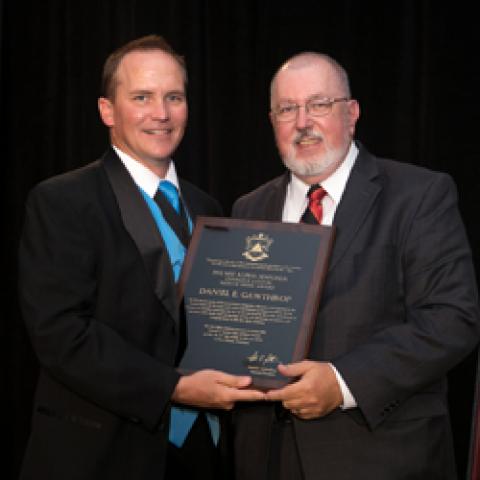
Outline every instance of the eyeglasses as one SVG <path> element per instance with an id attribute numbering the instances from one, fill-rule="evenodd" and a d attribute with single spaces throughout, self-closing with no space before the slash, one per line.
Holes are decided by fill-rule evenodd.
<path id="1" fill-rule="evenodd" d="M 351 99 L 347 97 L 343 97 L 339 98 L 313 98 L 309 100 L 303 105 L 307 114 L 316 117 L 320 117 L 328 115 L 331 111 L 334 104 L 340 102 L 348 101 Z M 284 122 L 294 121 L 297 118 L 299 109 L 303 106 L 293 103 L 286 103 L 278 106 L 272 111 L 277 121 Z"/>

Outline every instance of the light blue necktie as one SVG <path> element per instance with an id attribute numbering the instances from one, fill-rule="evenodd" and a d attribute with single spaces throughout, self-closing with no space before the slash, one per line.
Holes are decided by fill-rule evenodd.
<path id="1" fill-rule="evenodd" d="M 179 278 L 185 254 L 185 248 L 179 239 L 163 216 L 159 207 L 145 192 L 142 192 L 151 210 L 168 251 L 174 274 L 175 282 L 177 282 Z M 181 407 L 172 407 L 171 410 L 169 441 L 180 448 L 184 443 L 198 415 L 198 411 L 193 409 Z M 174 184 L 166 180 L 160 181 L 159 190 L 167 199 L 178 214 L 180 214 L 180 200 L 177 188 Z M 210 430 L 214 444 L 217 445 L 220 433 L 219 421 L 217 416 L 206 412 L 206 417 Z M 192 229 L 192 223 L 187 213 L 189 227 L 190 233 Z"/>
<path id="2" fill-rule="evenodd" d="M 167 180 L 162 180 L 159 185 L 159 189 L 164 195 L 173 207 L 178 214 L 180 214 L 180 200 L 177 188 L 174 184 Z"/>

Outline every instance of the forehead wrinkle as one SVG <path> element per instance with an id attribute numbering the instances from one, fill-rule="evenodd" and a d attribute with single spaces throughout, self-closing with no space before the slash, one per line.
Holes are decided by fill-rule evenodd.
<path id="1" fill-rule="evenodd" d="M 304 103 L 306 104 L 312 102 L 310 101 L 319 100 L 328 100 L 331 98 L 320 92 L 318 92 L 310 95 L 305 99 Z M 280 105 L 284 103 L 289 104 L 297 104 L 297 103 L 294 99 L 286 97 L 287 98 L 279 98 L 278 100 L 278 104 L 281 104 Z"/>

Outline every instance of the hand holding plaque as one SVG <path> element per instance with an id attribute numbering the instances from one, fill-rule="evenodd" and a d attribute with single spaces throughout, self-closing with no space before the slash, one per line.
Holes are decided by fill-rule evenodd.
<path id="1" fill-rule="evenodd" d="M 237 401 L 258 401 L 265 400 L 265 396 L 262 392 L 248 388 L 251 384 L 252 380 L 251 376 L 238 376 L 232 375 L 216 370 L 209 369 L 196 372 L 189 375 L 182 376 L 177 384 L 172 396 L 172 401 L 178 403 L 202 408 L 231 409 Z"/>
<path id="2" fill-rule="evenodd" d="M 188 337 L 188 345 L 180 366 L 182 371 L 189 372 L 210 368 L 238 375 L 249 375 L 253 377 L 253 386 L 262 389 L 279 388 L 290 381 L 278 374 L 277 365 L 303 360 L 308 351 L 333 240 L 333 227 L 298 224 L 199 217 L 185 262 L 179 288 L 180 295 L 184 296 Z"/>

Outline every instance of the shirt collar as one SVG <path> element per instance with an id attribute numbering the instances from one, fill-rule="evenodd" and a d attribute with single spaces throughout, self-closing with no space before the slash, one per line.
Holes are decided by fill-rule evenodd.
<path id="1" fill-rule="evenodd" d="M 342 197 L 345 187 L 358 154 L 358 147 L 352 142 L 346 157 L 344 161 L 340 165 L 330 176 L 321 183 L 322 187 L 326 190 L 329 196 L 333 199 L 335 206 L 338 206 Z"/>
<path id="2" fill-rule="evenodd" d="M 170 160 L 168 168 L 165 177 L 162 179 L 152 171 L 142 164 L 115 146 L 111 145 L 136 184 L 138 186 L 144 190 L 149 196 L 153 198 L 158 188 L 160 181 L 167 180 L 174 184 L 180 192 L 179 182 L 173 160 Z"/>

